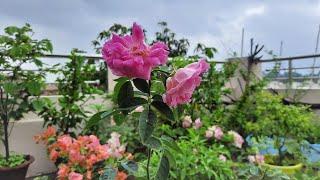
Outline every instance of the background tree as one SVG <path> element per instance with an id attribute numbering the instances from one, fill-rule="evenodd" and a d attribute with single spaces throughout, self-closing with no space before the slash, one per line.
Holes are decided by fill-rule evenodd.
<path id="1" fill-rule="evenodd" d="M 9 122 L 12 120 L 19 120 L 23 115 L 25 113 L 32 109 L 31 100 L 37 98 L 40 94 L 45 85 L 44 78 L 44 73 L 41 71 L 37 72 L 22 69 L 23 65 L 29 64 L 34 66 L 40 70 L 44 69 L 42 61 L 38 59 L 45 53 L 52 52 L 52 45 L 49 40 L 45 39 L 39 41 L 30 37 L 33 33 L 30 25 L 27 24 L 20 28 L 13 26 L 5 27 L 5 34 L 0 36 L 0 67 L 2 70 L 0 74 L 0 111 L 1 123 L 3 130 L 3 134 L 4 138 L 2 139 L 5 147 L 5 158 L 7 162 L 10 156 L 9 143 Z"/>

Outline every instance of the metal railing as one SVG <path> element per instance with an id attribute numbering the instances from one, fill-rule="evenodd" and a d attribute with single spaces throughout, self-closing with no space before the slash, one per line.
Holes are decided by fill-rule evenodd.
<path id="1" fill-rule="evenodd" d="M 258 62 L 260 63 L 264 63 L 277 62 L 288 61 L 288 67 L 286 68 L 282 68 L 276 69 L 280 72 L 281 71 L 287 71 L 288 73 L 288 77 L 275 77 L 274 80 L 288 80 L 290 85 L 291 83 L 292 85 L 293 80 L 303 80 L 307 79 L 316 80 L 320 79 L 320 76 L 315 76 L 314 74 L 314 70 L 316 69 L 320 69 L 320 66 L 311 66 L 297 67 L 293 67 L 293 61 L 299 60 L 299 61 L 313 58 L 315 63 L 316 58 L 320 57 L 320 54 L 313 54 L 311 55 L 304 55 L 300 56 L 284 57 L 279 58 L 265 59 Z M 312 70 L 312 74 L 308 76 L 298 76 L 300 77 L 293 76 L 293 71 L 296 70 L 308 70 L 308 69 Z M 266 69 L 267 72 L 273 70 L 271 69 Z"/>

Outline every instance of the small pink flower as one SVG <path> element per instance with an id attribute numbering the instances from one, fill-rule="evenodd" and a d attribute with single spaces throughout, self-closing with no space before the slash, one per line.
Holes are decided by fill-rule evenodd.
<path id="1" fill-rule="evenodd" d="M 249 155 L 248 158 L 249 162 L 252 163 L 256 163 L 260 165 L 264 163 L 265 162 L 264 157 L 263 155 L 257 154 L 256 155 L 252 156 L 254 155 Z"/>
<path id="2" fill-rule="evenodd" d="M 56 150 L 53 149 L 53 151 L 52 149 L 49 156 L 51 158 L 49 159 L 55 162 L 59 156 L 59 154 Z"/>
<path id="3" fill-rule="evenodd" d="M 58 145 L 59 143 L 59 148 L 63 150 L 67 150 L 69 147 L 70 146 L 72 145 L 72 138 L 68 135 L 64 135 L 60 136 L 57 140 Z"/>
<path id="4" fill-rule="evenodd" d="M 224 155 L 219 155 L 219 160 L 224 161 L 222 162 L 226 162 L 227 159 L 226 158 Z"/>
<path id="5" fill-rule="evenodd" d="M 71 162 L 75 163 L 80 162 L 84 159 L 86 158 L 82 155 L 81 154 L 79 150 L 77 149 L 72 149 L 70 150 L 69 151 L 69 158 Z"/>
<path id="6" fill-rule="evenodd" d="M 68 180 L 83 180 L 83 175 L 80 174 L 75 172 L 71 172 L 68 177 Z"/>
<path id="7" fill-rule="evenodd" d="M 209 130 L 206 130 L 205 135 L 205 137 L 209 139 L 213 137 L 214 134 L 213 131 Z"/>
<path id="8" fill-rule="evenodd" d="M 192 120 L 190 116 L 185 116 L 183 121 L 182 126 L 183 128 L 187 128 L 191 127 L 192 123 Z"/>
<path id="9" fill-rule="evenodd" d="M 126 147 L 125 145 L 121 145 L 120 141 L 120 137 L 121 135 L 115 132 L 113 132 L 111 133 L 111 137 L 108 141 L 106 146 L 107 148 L 107 153 L 112 157 L 117 158 L 121 158 L 125 152 Z"/>
<path id="10" fill-rule="evenodd" d="M 194 128 L 196 129 L 200 129 L 198 128 L 202 127 L 202 123 L 200 119 L 201 118 L 197 118 L 194 123 Z"/>
<path id="11" fill-rule="evenodd" d="M 59 169 L 57 173 L 58 177 L 59 178 L 63 179 L 68 176 L 68 174 L 70 170 L 70 169 L 67 165 L 63 164 L 59 165 L 58 169 Z"/>
<path id="12" fill-rule="evenodd" d="M 143 106 L 139 106 L 133 111 L 136 112 L 140 113 L 144 111 L 144 107 Z"/>
<path id="13" fill-rule="evenodd" d="M 263 164 L 265 161 L 264 156 L 259 154 L 258 153 L 255 157 L 257 164 Z"/>
<path id="14" fill-rule="evenodd" d="M 214 134 L 215 139 L 220 140 L 222 139 L 220 138 L 222 138 L 224 134 L 222 130 L 219 126 L 213 126 L 208 129 L 210 130 L 215 133 Z"/>
<path id="15" fill-rule="evenodd" d="M 233 131 L 229 131 L 228 134 L 233 135 L 234 139 L 234 145 L 239 148 L 242 148 L 242 144 L 244 143 L 244 140 L 241 135 L 240 136 L 237 132 Z"/>
<path id="16" fill-rule="evenodd" d="M 247 157 L 250 163 L 255 163 L 255 156 L 251 155 L 250 155 Z"/>
<path id="17" fill-rule="evenodd" d="M 184 104 L 190 102 L 194 90 L 199 86 L 201 82 L 201 78 L 200 76 L 210 68 L 209 64 L 207 63 L 205 59 L 200 59 L 199 61 L 188 65 L 186 67 L 178 69 L 174 76 L 167 79 L 166 86 L 167 89 L 165 94 L 163 96 L 163 101 L 170 106 L 175 107 L 180 104 Z"/>
<path id="18" fill-rule="evenodd" d="M 111 70 L 114 75 L 127 77 L 132 78 L 139 78 L 149 80 L 151 74 L 152 68 L 166 63 L 168 58 L 168 48 L 165 44 L 161 42 L 157 42 L 150 46 L 146 45 L 144 41 L 145 40 L 144 35 L 143 29 L 138 25 L 134 22 L 132 29 L 132 35 L 128 35 L 121 37 L 113 33 L 112 39 L 106 42 L 103 47 L 102 52 L 103 57 L 106 61 L 108 66 Z"/>

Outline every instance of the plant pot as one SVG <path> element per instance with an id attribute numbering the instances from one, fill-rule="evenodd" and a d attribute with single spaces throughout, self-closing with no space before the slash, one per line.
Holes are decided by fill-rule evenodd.
<path id="1" fill-rule="evenodd" d="M 280 170 L 284 173 L 288 175 L 291 175 L 296 173 L 297 172 L 301 171 L 301 170 L 303 166 L 303 164 L 301 163 L 295 165 L 289 166 L 281 166 L 273 165 L 265 163 L 261 166 L 272 169 L 276 169 Z"/>
<path id="2" fill-rule="evenodd" d="M 29 165 L 34 162 L 34 157 L 30 155 L 26 155 L 26 161 L 23 163 L 15 167 L 9 168 L 11 167 L 1 168 L 0 169 L 0 180 L 25 180 L 25 178 Z"/>

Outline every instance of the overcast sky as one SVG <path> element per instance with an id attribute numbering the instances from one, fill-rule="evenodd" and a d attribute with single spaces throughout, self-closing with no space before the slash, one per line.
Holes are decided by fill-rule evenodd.
<path id="1" fill-rule="evenodd" d="M 284 43 L 283 55 L 288 56 L 314 53 L 317 32 L 320 21 L 320 0 L 270 0 L 266 1 L 232 0 L 219 1 L 215 0 L 118 0 L 111 1 L 91 0 L 0 0 L 0 30 L 9 25 L 22 25 L 29 22 L 33 27 L 36 38 L 47 38 L 53 41 L 54 53 L 67 53 L 73 48 L 79 48 L 85 50 L 89 53 L 94 53 L 91 42 L 99 32 L 115 23 L 130 25 L 134 22 L 141 24 L 148 32 L 148 37 L 153 36 L 155 31 L 159 29 L 156 22 L 167 21 L 171 29 L 181 37 L 189 38 L 193 45 L 198 42 L 218 48 L 219 52 L 216 57 L 220 59 L 226 58 L 233 50 L 239 53 L 241 41 L 241 29 L 245 28 L 245 51 L 249 50 L 249 40 L 252 36 L 258 42 L 265 45 L 268 50 L 273 50 L 278 54 L 281 39 Z"/>

